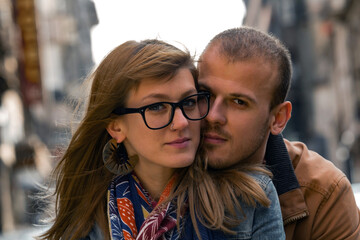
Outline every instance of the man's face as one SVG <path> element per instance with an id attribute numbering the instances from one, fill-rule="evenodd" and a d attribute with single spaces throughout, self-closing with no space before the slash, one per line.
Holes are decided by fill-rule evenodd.
<path id="1" fill-rule="evenodd" d="M 216 168 L 223 168 L 231 166 L 239 162 L 253 162 L 261 163 L 264 157 L 267 140 L 270 130 L 270 124 L 273 117 L 270 111 L 270 104 L 274 87 L 276 80 L 277 71 L 273 64 L 265 61 L 254 59 L 244 61 L 232 62 L 218 54 L 216 47 L 210 47 L 202 56 L 199 65 L 199 84 L 201 90 L 207 90 L 211 92 L 210 112 L 203 122 L 204 145 L 208 155 L 210 166 Z"/>

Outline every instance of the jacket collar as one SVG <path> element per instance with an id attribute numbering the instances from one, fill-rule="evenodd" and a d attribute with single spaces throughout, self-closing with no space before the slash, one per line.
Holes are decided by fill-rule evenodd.
<path id="1" fill-rule="evenodd" d="M 291 162 L 289 154 L 281 134 L 275 135 L 270 134 L 267 144 L 265 156 L 266 164 L 273 174 L 273 182 L 276 188 L 278 195 L 280 195 L 287 192 L 300 187 L 297 178 L 296 178 L 293 166 Z"/>
<path id="2" fill-rule="evenodd" d="M 295 174 L 293 165 L 291 160 L 283 138 L 281 134 L 275 135 L 270 134 L 267 145 L 265 157 L 267 167 L 272 171 L 273 175 L 273 182 L 276 188 L 279 197 L 283 219 L 285 225 L 292 222 L 308 216 L 309 214 L 307 206 L 302 192 Z"/>

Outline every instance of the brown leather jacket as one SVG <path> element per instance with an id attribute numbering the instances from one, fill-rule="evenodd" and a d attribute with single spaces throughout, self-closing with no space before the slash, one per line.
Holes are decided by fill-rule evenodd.
<path id="1" fill-rule="evenodd" d="M 308 150 L 305 144 L 298 142 L 291 142 L 284 139 L 300 187 L 284 193 L 279 196 L 282 212 L 286 235 L 286 239 L 300 240 L 315 239 L 331 240 L 336 239 L 356 240 L 360 239 L 360 212 L 356 204 L 350 183 L 344 174 L 329 161 L 312 151 Z"/>

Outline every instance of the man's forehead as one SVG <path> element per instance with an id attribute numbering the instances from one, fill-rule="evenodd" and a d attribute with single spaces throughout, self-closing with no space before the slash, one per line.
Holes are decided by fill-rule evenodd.
<path id="1" fill-rule="evenodd" d="M 256 99 L 261 96 L 266 95 L 272 95 L 277 77 L 276 71 L 273 66 L 275 64 L 270 64 L 260 60 L 253 60 L 239 61 L 232 63 L 225 61 L 218 62 L 213 59 L 205 58 L 200 67 L 199 84 L 202 88 L 210 90 L 215 93 L 220 93 L 233 96 L 247 96 L 251 99 Z"/>
<path id="2" fill-rule="evenodd" d="M 212 69 L 217 67 L 218 60 L 219 61 L 226 61 L 227 63 L 227 59 L 216 50 L 216 47 L 209 47 L 211 48 L 206 49 L 201 56 L 198 63 L 198 68 L 200 76 L 206 74 L 210 73 Z"/>

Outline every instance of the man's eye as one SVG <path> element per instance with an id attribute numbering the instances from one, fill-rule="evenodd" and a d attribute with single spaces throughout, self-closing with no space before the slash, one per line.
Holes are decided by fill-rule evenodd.
<path id="1" fill-rule="evenodd" d="M 233 100 L 234 102 L 235 103 L 239 105 L 246 105 L 246 102 L 240 99 L 235 99 Z"/>

